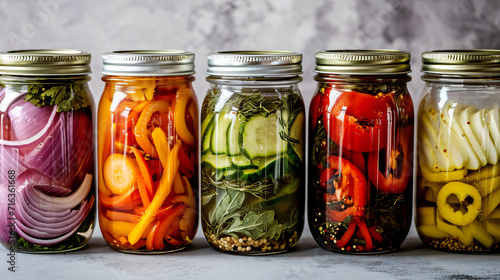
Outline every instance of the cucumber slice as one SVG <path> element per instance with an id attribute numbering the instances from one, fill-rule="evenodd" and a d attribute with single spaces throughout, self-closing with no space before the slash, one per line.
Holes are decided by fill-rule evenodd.
<path id="1" fill-rule="evenodd" d="M 259 181 L 261 177 L 260 174 L 260 169 L 246 169 L 241 172 L 240 178 L 243 180 L 252 182 L 257 181 Z"/>
<path id="2" fill-rule="evenodd" d="M 203 155 L 208 153 L 209 151 L 210 153 L 210 146 L 214 125 L 214 118 L 212 113 L 211 116 L 204 119 L 201 125 L 202 139 L 202 150 L 201 154 Z"/>
<path id="3" fill-rule="evenodd" d="M 236 111 L 232 111 L 232 107 L 227 105 L 226 105 L 218 115 L 214 119 L 214 129 L 212 134 L 211 145 L 211 150 L 213 154 L 225 154 L 227 145 L 227 132 L 230 125 L 236 115 Z"/>
<path id="4" fill-rule="evenodd" d="M 225 155 L 220 155 L 208 154 L 210 155 L 203 156 L 201 165 L 203 169 L 204 168 L 207 167 L 218 172 L 227 171 L 225 170 L 233 169 L 232 166 L 230 159 Z"/>
<path id="5" fill-rule="evenodd" d="M 305 117 L 303 112 L 300 112 L 296 117 L 291 126 L 290 133 L 290 137 L 299 141 L 299 143 L 291 143 L 291 145 L 293 149 L 300 159 L 302 163 L 304 159 L 304 121 Z"/>
<path id="6" fill-rule="evenodd" d="M 259 115 L 252 116 L 244 125 L 242 129 L 242 146 L 246 154 L 252 159 L 260 157 L 266 157 L 285 153 L 287 149 L 288 143 L 281 138 L 279 134 L 280 128 L 279 122 L 275 113 L 273 113 L 266 117 Z"/>
<path id="7" fill-rule="evenodd" d="M 227 131 L 227 154 L 231 156 L 236 156 L 240 154 L 241 153 L 241 149 L 239 144 L 239 140 L 240 130 L 242 125 L 245 121 L 245 120 L 244 116 L 240 114 L 236 114 L 236 116 L 232 121 Z"/>
<path id="8" fill-rule="evenodd" d="M 235 168 L 240 170 L 249 169 L 258 169 L 259 166 L 255 164 L 253 164 L 251 160 L 244 156 L 240 155 L 241 156 L 237 156 L 231 157 L 232 164 Z"/>

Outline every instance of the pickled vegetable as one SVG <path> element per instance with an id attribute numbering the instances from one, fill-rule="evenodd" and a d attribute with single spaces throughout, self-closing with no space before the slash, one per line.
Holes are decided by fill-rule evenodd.
<path id="1" fill-rule="evenodd" d="M 99 107 L 99 131 L 101 136 L 99 150 L 99 168 L 102 178 L 99 183 L 99 213 L 101 230 L 106 241 L 111 247 L 117 250 L 137 252 L 166 252 L 181 249 L 191 242 L 197 230 L 197 144 L 195 140 L 198 128 L 197 117 L 197 104 L 187 79 L 182 77 L 163 77 L 153 78 L 122 77 L 109 78 Z"/>
<path id="2" fill-rule="evenodd" d="M 286 251 L 297 243 L 303 226 L 303 167 L 304 141 L 302 133 L 304 128 L 304 107 L 300 95 L 294 91 L 284 90 L 277 96 L 275 90 L 271 89 L 254 92 L 233 92 L 229 98 L 223 98 L 219 87 L 215 86 L 206 96 L 202 109 L 202 147 L 204 151 L 201 159 L 202 173 L 202 224 L 207 240 L 217 250 L 229 252 L 243 252 L 251 254 L 269 253 Z"/>
<path id="3" fill-rule="evenodd" d="M 498 182 L 500 153 L 500 136 L 499 115 L 500 109 L 496 108 L 479 109 L 475 107 L 449 100 L 440 106 L 430 95 L 422 100 L 420 108 L 418 135 L 419 140 L 417 209 L 430 209 L 418 212 L 416 221 L 419 235 L 425 244 L 442 250 L 455 251 L 493 251 L 499 249 L 498 237 L 500 233 L 499 222 L 494 213 L 500 210 L 500 195 Z"/>

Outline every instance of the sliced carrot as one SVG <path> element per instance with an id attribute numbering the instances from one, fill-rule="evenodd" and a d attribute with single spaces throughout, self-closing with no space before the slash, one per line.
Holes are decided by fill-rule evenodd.
<path id="1" fill-rule="evenodd" d="M 104 165 L 104 180 L 110 190 L 115 194 L 124 194 L 133 187 L 136 183 L 136 177 L 138 172 L 138 168 L 137 164 L 133 158 L 126 155 L 120 154 L 113 154 L 109 156 Z"/>
<path id="2" fill-rule="evenodd" d="M 147 191 L 148 199 L 149 201 L 153 196 L 153 185 L 152 176 L 145 159 L 139 151 L 138 149 L 132 147 L 132 150 L 136 158 L 137 163 L 142 175 L 141 177 L 144 179 L 145 185 Z"/>
<path id="3" fill-rule="evenodd" d="M 142 203 L 144 207 L 148 207 L 150 203 L 150 200 L 144 180 L 142 176 L 137 176 L 137 182 L 138 188 Z"/>

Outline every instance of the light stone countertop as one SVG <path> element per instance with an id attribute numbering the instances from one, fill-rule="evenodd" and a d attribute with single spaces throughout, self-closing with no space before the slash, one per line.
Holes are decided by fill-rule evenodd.
<path id="1" fill-rule="evenodd" d="M 2 260 L 0 279 L 110 279 L 265 279 L 419 279 L 500 279 L 500 254 L 459 254 L 442 252 L 424 248 L 413 227 L 409 236 L 400 249 L 394 252 L 380 255 L 348 255 L 332 253 L 319 248 L 313 240 L 308 228 L 305 228 L 302 237 L 294 250 L 288 253 L 266 256 L 241 256 L 217 252 L 207 243 L 199 230 L 191 246 L 180 252 L 161 255 L 136 255 L 117 252 L 109 248 L 103 240 L 99 229 L 97 229 L 86 247 L 78 251 L 62 254 L 41 255 L 37 254 L 16 254 L 16 272 L 7 272 L 7 264 Z M 8 250 L 2 249 L 4 260 Z"/>

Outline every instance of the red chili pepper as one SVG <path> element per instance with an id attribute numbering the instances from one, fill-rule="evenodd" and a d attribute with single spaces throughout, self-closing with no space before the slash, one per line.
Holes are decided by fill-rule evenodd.
<path id="1" fill-rule="evenodd" d="M 368 157 L 368 176 L 371 182 L 376 186 L 379 191 L 400 194 L 406 190 L 409 181 L 412 177 L 412 173 L 413 166 L 412 162 L 413 136 L 413 126 L 408 126 L 405 131 L 400 130 L 398 139 L 390 144 L 386 149 L 370 153 Z M 381 156 L 385 157 L 385 163 L 380 161 Z"/>
<path id="2" fill-rule="evenodd" d="M 392 119 L 395 111 L 394 101 L 392 95 L 384 95 L 380 93 L 376 95 L 372 95 L 353 91 L 349 91 L 340 93 L 336 91 L 330 92 L 325 96 L 324 125 L 329 137 L 338 145 L 354 152 L 371 152 L 384 148 L 387 144 L 388 131 L 391 131 L 394 120 Z"/>

